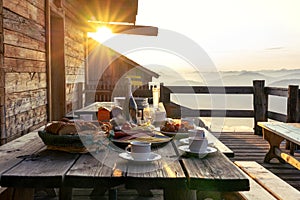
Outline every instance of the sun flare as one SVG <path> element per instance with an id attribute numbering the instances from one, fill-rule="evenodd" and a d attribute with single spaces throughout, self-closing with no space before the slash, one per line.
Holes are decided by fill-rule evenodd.
<path id="1" fill-rule="evenodd" d="M 111 29 L 105 26 L 101 27 L 100 26 L 97 30 L 97 32 L 90 32 L 88 33 L 88 37 L 90 37 L 97 41 L 101 43 L 107 40 L 113 36 L 114 35 Z"/>

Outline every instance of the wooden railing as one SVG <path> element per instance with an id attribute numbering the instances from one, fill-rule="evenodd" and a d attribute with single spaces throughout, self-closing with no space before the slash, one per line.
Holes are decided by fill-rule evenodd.
<path id="1" fill-rule="evenodd" d="M 299 109 L 300 105 L 300 94 L 298 86 L 292 85 L 288 86 L 288 88 L 265 87 L 265 80 L 253 80 L 253 86 L 200 86 L 167 86 L 161 85 L 161 90 L 160 101 L 164 103 L 168 117 L 177 118 L 182 117 L 183 110 L 186 118 L 189 115 L 193 117 L 195 116 L 202 117 L 222 117 L 245 118 L 254 118 L 254 126 L 255 134 L 261 134 L 261 128 L 257 124 L 258 121 L 268 121 L 268 119 L 285 122 L 300 122 L 300 114 Z M 171 102 L 171 94 L 204 94 L 208 95 L 223 94 L 253 95 L 253 109 L 244 110 L 236 109 L 192 109 Z M 285 114 L 272 111 L 268 109 L 269 100 L 269 96 L 278 96 L 287 98 L 287 113 Z M 97 90 L 92 92 L 95 94 L 95 101 L 111 101 L 110 97 L 111 93 L 106 90 L 95 89 Z M 152 97 L 151 92 L 148 88 L 148 86 L 144 86 L 135 90 L 134 96 L 145 97 Z"/>

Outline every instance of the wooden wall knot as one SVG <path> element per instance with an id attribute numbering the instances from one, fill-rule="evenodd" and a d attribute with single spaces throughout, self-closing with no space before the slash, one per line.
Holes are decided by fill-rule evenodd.
<path id="1" fill-rule="evenodd" d="M 32 81 L 34 77 L 36 73 L 36 72 L 29 72 L 30 78 Z"/>

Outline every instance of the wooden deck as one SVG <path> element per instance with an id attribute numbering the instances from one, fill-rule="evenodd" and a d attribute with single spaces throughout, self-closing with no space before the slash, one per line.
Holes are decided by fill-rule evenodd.
<path id="1" fill-rule="evenodd" d="M 296 169 L 288 164 L 282 164 L 274 160 L 271 164 L 267 164 L 263 163 L 264 156 L 268 150 L 268 144 L 261 136 L 255 135 L 250 132 L 225 132 L 220 135 L 219 139 L 226 145 L 233 150 L 235 154 L 234 158 L 231 158 L 232 161 L 256 161 L 275 174 L 300 191 L 300 171 Z M 123 188 L 119 188 L 118 193 L 118 199 L 131 200 L 129 199 L 148 200 L 163 200 L 163 192 L 160 190 L 153 190 L 153 197 L 139 197 L 135 190 L 126 190 Z M 73 193 L 73 199 L 77 200 L 90 199 L 96 199 L 89 196 L 92 190 L 86 189 L 76 189 Z M 59 198 L 55 197 L 51 198 L 46 196 L 41 192 L 36 195 L 35 200 L 56 200 Z M 295 158 L 300 159 L 300 151 L 295 152 Z M 106 196 L 96 198 L 99 199 L 108 199 L 108 195 L 104 195 Z M 286 144 L 282 144 L 283 148 Z"/>

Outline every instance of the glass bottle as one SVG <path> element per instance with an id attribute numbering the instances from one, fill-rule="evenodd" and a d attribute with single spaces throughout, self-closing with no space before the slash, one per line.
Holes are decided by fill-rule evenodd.
<path id="1" fill-rule="evenodd" d="M 133 123 L 137 124 L 137 117 L 138 109 L 137 104 L 133 96 L 131 86 L 131 79 L 129 78 L 125 78 L 127 79 L 127 83 L 126 83 L 128 88 L 127 89 L 127 93 L 125 99 L 125 108 L 126 106 L 125 114 L 126 120 Z"/>

